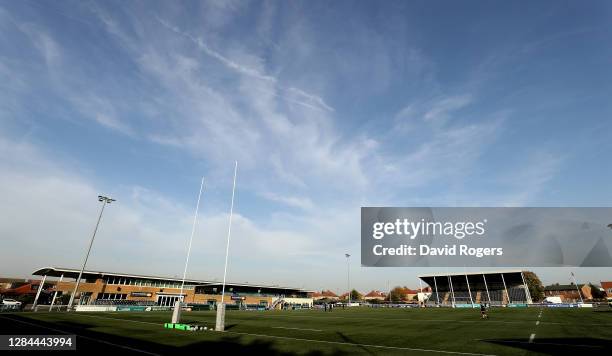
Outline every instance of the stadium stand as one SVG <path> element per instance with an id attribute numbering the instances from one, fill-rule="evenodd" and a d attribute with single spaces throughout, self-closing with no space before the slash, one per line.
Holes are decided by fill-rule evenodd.
<path id="1" fill-rule="evenodd" d="M 441 274 L 418 276 L 431 287 L 432 292 L 426 303 L 427 305 L 448 306 L 473 306 L 482 303 L 498 306 L 512 304 L 532 304 L 530 295 L 524 279 L 523 272 L 519 270 L 512 270 L 510 271 L 488 272 L 445 274 Z"/>
<path id="2" fill-rule="evenodd" d="M 78 305 L 115 306 L 151 306 L 166 307 L 173 306 L 176 300 L 182 299 L 186 303 L 198 306 L 214 307 L 217 303 L 221 302 L 223 285 L 217 281 L 186 279 L 182 289 L 182 279 L 175 277 L 147 276 L 123 273 L 87 270 L 83 272 L 75 300 Z M 307 295 L 312 292 L 299 288 L 284 287 L 276 285 L 266 285 L 243 283 L 233 283 L 228 282 L 225 286 L 225 294 L 224 301 L 228 309 L 234 308 L 241 309 L 268 307 L 276 300 L 280 299 L 292 305 L 300 305 L 307 304 L 310 308 L 314 300 Z M 74 292 L 75 282 L 81 270 L 55 267 L 45 267 L 36 270 L 32 274 L 38 276 L 42 276 L 42 280 L 35 282 L 52 288 L 45 291 L 49 298 L 40 298 L 43 305 L 65 296 L 69 296 Z M 28 284 L 25 289 L 29 293 L 37 294 L 31 309 L 35 310 L 39 298 L 42 294 Z M 46 283 L 47 277 L 60 278 Z M 273 307 L 280 307 L 283 303 L 276 303 Z"/>

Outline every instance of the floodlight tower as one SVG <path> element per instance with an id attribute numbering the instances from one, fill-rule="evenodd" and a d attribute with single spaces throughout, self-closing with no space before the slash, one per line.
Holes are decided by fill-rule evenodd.
<path id="1" fill-rule="evenodd" d="M 75 285 L 74 289 L 69 301 L 67 310 L 70 311 L 72 307 L 74 300 L 76 294 L 85 268 L 86 268 L 86 264 L 98 229 L 103 213 L 105 206 L 116 200 L 105 196 L 99 195 L 97 200 L 102 203 L 101 209 L 98 218 L 94 231 L 92 235 L 90 243 L 85 256 L 83 264 L 77 279 Z"/>

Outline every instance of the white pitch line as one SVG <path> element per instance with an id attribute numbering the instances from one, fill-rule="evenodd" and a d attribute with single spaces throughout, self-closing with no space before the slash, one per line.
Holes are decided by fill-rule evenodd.
<path id="1" fill-rule="evenodd" d="M 346 319 L 369 320 L 395 320 L 402 321 L 425 322 L 476 322 L 481 323 L 481 321 L 467 321 L 447 319 L 424 320 L 408 319 L 398 319 L 396 318 L 392 319 L 370 318 L 339 317 L 324 317 L 327 318 L 336 318 Z M 148 324 L 159 325 L 159 323 L 155 323 L 151 322 L 141 321 L 130 319 L 118 318 L 104 317 L 95 315 L 79 314 L 80 315 L 89 317 L 107 319 L 128 321 Z M 494 320 L 491 322 L 504 323 L 525 323 L 529 321 L 504 321 Z M 285 316 L 288 318 L 318 318 L 320 317 L 308 316 Z M 268 315 L 269 316 L 262 316 L 262 318 L 271 317 L 285 317 L 281 315 L 276 315 L 272 316 Z"/>
<path id="2" fill-rule="evenodd" d="M 106 319 L 122 321 L 127 321 L 135 323 L 149 324 L 152 325 L 162 325 L 159 323 L 150 322 L 135 320 L 120 318 L 115 318 L 99 316 L 95 315 L 79 314 L 79 316 L 84 316 L 93 318 Z"/>
<path id="3" fill-rule="evenodd" d="M 300 328 L 288 327 L 274 326 L 270 328 L 281 329 L 297 330 L 310 331 L 322 332 L 324 330 L 316 329 Z"/>
<path id="4" fill-rule="evenodd" d="M 532 333 L 529 338 L 529 343 L 533 343 L 533 341 L 536 335 L 535 333 Z"/>
<path id="5" fill-rule="evenodd" d="M 413 322 L 448 322 L 471 323 L 482 323 L 482 321 L 468 320 L 438 319 L 427 319 L 421 320 L 415 319 L 393 318 L 394 319 L 371 318 L 349 317 L 322 317 L 306 316 L 262 315 L 261 318 L 274 317 L 301 318 L 326 318 L 324 319 L 333 318 L 363 320 L 393 320 Z M 147 322 L 121 318 L 113 318 L 82 314 L 78 314 L 81 316 L 86 316 L 96 318 L 119 320 L 155 325 L 159 325 L 159 323 Z M 518 321 L 490 320 L 487 320 L 487 323 L 521 324 L 532 322 L 532 320 Z M 551 325 L 573 325 L 568 323 L 550 322 L 542 322 Z M 609 326 L 609 324 L 580 324 L 584 326 Z"/>
<path id="6" fill-rule="evenodd" d="M 450 351 L 428 349 L 412 348 L 390 346 L 353 343 L 309 339 L 279 336 L 260 334 L 243 333 L 241 332 L 224 331 L 223 333 L 249 336 L 262 337 L 292 340 L 310 342 L 332 344 L 350 346 L 365 347 L 385 349 L 391 349 L 411 351 L 416 351 L 436 353 L 480 356 L 496 356 L 493 354 L 485 354 Z M 89 317 L 106 319 L 119 320 L 130 322 L 142 323 L 147 324 L 160 325 L 156 323 L 132 320 L 88 315 L 83 315 Z"/>
<path id="7" fill-rule="evenodd" d="M 597 348 L 603 348 L 603 346 L 594 345 L 574 344 L 553 343 L 541 342 L 536 343 L 539 345 L 548 345 L 561 346 L 576 347 Z M 487 342 L 494 341 L 500 343 L 518 343 L 522 344 L 531 343 L 527 341 L 509 340 L 502 340 L 480 339 L 473 339 L 476 341 L 489 341 Z"/>
<path id="8" fill-rule="evenodd" d="M 423 322 L 445 322 L 478 323 L 483 323 L 479 320 L 468 320 L 446 319 L 424 319 L 402 318 L 383 318 L 361 317 L 326 316 L 298 315 L 263 315 L 262 318 L 274 317 L 297 318 L 325 319 L 338 319 L 361 320 L 399 321 L 416 322 L 414 323 Z M 530 320 L 512 321 L 494 320 L 490 320 L 486 322 L 509 323 L 527 323 L 532 321 Z"/>
<path id="9" fill-rule="evenodd" d="M 157 356 L 159 356 L 159 354 L 154 353 L 138 349 L 123 345 L 113 343 L 103 340 L 93 338 L 74 333 L 76 336 L 89 340 L 100 343 L 107 344 L 112 346 L 121 348 L 141 353 Z M 48 327 L 33 323 L 31 323 L 16 319 L 3 317 L 3 318 L 29 325 L 42 328 L 53 331 L 58 332 L 65 334 L 73 334 L 73 332 L 70 332 L 54 328 Z"/>
<path id="10" fill-rule="evenodd" d="M 412 322 L 416 323 L 423 322 L 430 322 L 434 323 L 438 322 L 445 323 L 449 322 L 462 323 L 482 323 L 482 320 L 467 320 L 445 319 L 419 319 L 397 318 L 390 318 L 386 319 L 380 318 L 356 317 L 328 316 L 318 317 L 320 316 L 296 315 L 262 315 L 261 318 L 272 318 L 276 317 L 295 318 L 327 319 L 338 319 L 361 320 L 399 321 L 406 322 Z M 517 324 L 531 323 L 534 320 L 520 320 L 516 321 L 508 320 L 492 320 L 488 319 L 487 323 Z M 607 326 L 607 324 L 580 324 L 586 326 Z M 555 322 L 546 322 L 547 324 L 562 325 L 572 325 L 566 323 L 566 324 Z"/>
<path id="11" fill-rule="evenodd" d="M 423 319 L 425 320 L 396 318 L 391 319 L 373 318 L 347 317 L 321 317 L 322 318 L 339 318 L 344 319 L 367 320 L 391 320 L 419 322 L 450 322 L 473 323 L 482 323 L 482 321 L 468 320 L 437 319 Z M 134 322 L 155 325 L 159 325 L 159 323 L 147 322 L 121 318 L 113 318 L 82 314 L 78 314 L 81 316 L 86 316 L 95 318 L 99 318 Z M 516 321 L 492 320 L 487 320 L 487 323 L 523 324 L 531 322 L 534 320 Z M 262 315 L 261 318 L 274 317 L 301 318 L 319 318 L 319 317 L 309 316 L 304 316 Z M 550 325 L 574 325 L 568 323 L 550 322 L 541 322 Z M 609 324 L 594 324 L 591 323 L 587 324 L 580 324 L 583 326 L 609 326 Z"/>
<path id="12" fill-rule="evenodd" d="M 261 334 L 244 333 L 240 332 L 224 331 L 224 333 L 230 334 L 250 336 L 258 337 L 262 337 L 282 339 L 309 342 L 331 344 L 348 346 L 367 347 L 371 348 L 390 349 L 398 350 L 415 351 L 436 353 L 451 354 L 464 355 L 487 356 L 496 356 L 492 354 L 469 353 L 465 352 L 449 351 L 429 349 L 413 348 L 390 346 L 378 345 L 355 343 L 351 343 L 335 341 L 318 340 L 310 339 L 298 338 L 281 336 L 277 336 Z"/>
<path id="13" fill-rule="evenodd" d="M 482 323 L 481 321 L 469 320 L 438 319 L 427 319 L 421 320 L 413 319 L 395 318 L 391 319 L 371 318 L 349 317 L 325 317 L 303 316 L 294 316 L 272 315 L 265 316 L 261 318 L 272 317 L 302 318 L 319 318 L 344 319 L 367 320 L 395 320 L 399 321 L 420 322 L 450 322 L 473 323 Z M 159 324 L 157 323 L 125 319 L 121 318 L 113 318 L 98 316 L 82 314 L 79 315 L 97 318 L 129 321 L 133 322 L 157 325 Z M 496 323 L 517 324 L 521 324 L 531 322 L 526 320 L 524 321 L 514 321 L 492 320 L 488 320 L 487 323 Z M 550 324 L 561 324 L 559 323 L 549 323 Z M 600 325 L 599 323 L 594 325 Z"/>

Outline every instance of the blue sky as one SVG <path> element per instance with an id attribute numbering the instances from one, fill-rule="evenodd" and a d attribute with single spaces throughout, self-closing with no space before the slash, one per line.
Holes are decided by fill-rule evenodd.
<path id="1" fill-rule="evenodd" d="M 98 269 L 165 275 L 180 275 L 200 178 L 207 181 L 189 276 L 200 278 L 221 278 L 234 159 L 239 161 L 237 200 L 229 280 L 341 290 L 345 282 L 344 252 L 352 253 L 353 285 L 364 290 L 386 288 L 386 282 L 415 286 L 417 269 L 368 269 L 359 267 L 359 206 L 611 206 L 612 101 L 612 6 L 606 1 L 535 2 L 467 1 L 458 2 L 284 1 L 140 2 L 0 1 L 0 7 L 0 223 L 2 274 L 25 276 L 40 265 L 78 266 L 95 220 L 98 193 L 105 193 L 119 200 L 107 209 L 89 267 Z M 583 269 L 576 276 L 591 280 L 610 279 L 610 269 Z M 563 269 L 538 270 L 546 281 L 565 282 L 570 271 Z"/>

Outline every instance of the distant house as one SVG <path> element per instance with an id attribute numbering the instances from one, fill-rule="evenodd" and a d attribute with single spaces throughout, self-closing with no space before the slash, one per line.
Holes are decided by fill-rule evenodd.
<path id="1" fill-rule="evenodd" d="M 388 295 L 380 291 L 374 290 L 373 290 L 371 291 L 365 295 L 364 295 L 363 299 L 367 301 L 378 300 L 382 301 L 386 299 Z"/>
<path id="2" fill-rule="evenodd" d="M 24 281 L 23 279 L 7 278 L 0 278 L 0 293 L 2 293 L 2 291 L 9 289 L 11 289 L 13 285 L 16 281 Z"/>
<path id="3" fill-rule="evenodd" d="M 400 286 L 393 288 L 391 292 L 393 301 L 395 301 L 399 294 L 399 297 L 402 301 L 409 302 L 415 301 L 417 297 L 419 292 L 418 290 L 414 290 L 409 288 L 405 286 L 403 287 L 398 287 Z"/>
<path id="4" fill-rule="evenodd" d="M 612 281 L 607 281 L 605 282 L 601 282 L 601 286 L 605 293 L 607 298 L 612 298 Z"/>
<path id="5" fill-rule="evenodd" d="M 12 278 L 0 278 L 0 294 L 13 297 L 17 296 L 26 295 L 35 295 L 40 287 L 40 280 L 35 280 Z M 48 291 L 52 289 L 54 285 L 53 281 L 52 283 L 47 282 L 44 286 L 44 291 Z"/>
<path id="6" fill-rule="evenodd" d="M 344 301 L 348 301 L 349 295 L 349 293 L 343 293 L 339 298 L 339 299 Z M 356 299 L 361 299 L 363 296 L 363 294 L 358 291 L 357 291 L 359 298 Z M 354 298 L 350 301 L 354 302 L 357 300 Z"/>
<path id="7" fill-rule="evenodd" d="M 418 290 L 413 290 L 409 288 L 405 287 L 403 288 L 402 289 L 402 293 L 404 294 L 405 298 L 405 300 L 410 301 L 414 300 L 415 298 L 418 294 L 419 293 Z"/>
<path id="8" fill-rule="evenodd" d="M 563 302 L 580 302 L 580 296 L 578 293 L 579 289 L 583 300 L 592 300 L 591 286 L 587 284 L 578 284 L 578 289 L 574 283 L 567 285 L 563 285 L 557 284 L 546 286 L 544 289 L 544 293 L 545 297 L 551 297 L 556 296 L 560 297 Z"/>
<path id="9" fill-rule="evenodd" d="M 329 290 L 324 290 L 319 293 L 320 292 L 314 292 L 309 295 L 313 298 L 314 302 L 315 301 L 323 299 L 337 300 L 340 298 L 336 294 Z"/>

